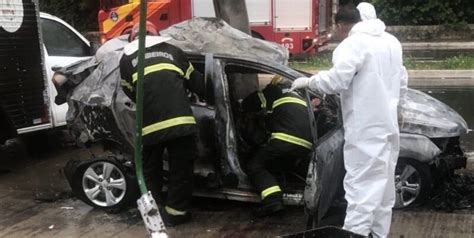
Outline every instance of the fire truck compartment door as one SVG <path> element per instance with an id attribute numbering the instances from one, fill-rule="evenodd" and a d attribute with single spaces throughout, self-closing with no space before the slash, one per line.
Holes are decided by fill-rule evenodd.
<path id="1" fill-rule="evenodd" d="M 300 0 L 296 5 L 293 0 L 274 0 L 274 27 L 276 31 L 310 31 L 312 28 L 312 14 L 313 10 L 312 3 L 313 0 Z"/>
<path id="2" fill-rule="evenodd" d="M 246 0 L 246 4 L 248 13 L 249 21 L 252 25 L 267 25 L 271 23 L 272 22 L 271 15 L 271 0 Z"/>
<path id="3" fill-rule="evenodd" d="M 250 23 L 254 25 L 266 25 L 270 24 L 272 20 L 271 13 L 271 0 L 246 0 L 246 4 L 249 20 Z M 214 9 L 213 0 L 192 0 L 192 11 L 194 17 L 215 17 L 215 13 Z"/>

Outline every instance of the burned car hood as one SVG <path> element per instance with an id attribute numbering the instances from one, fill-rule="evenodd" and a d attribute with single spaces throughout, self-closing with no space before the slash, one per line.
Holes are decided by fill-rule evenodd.
<path id="1" fill-rule="evenodd" d="M 400 131 L 403 132 L 413 134 L 421 134 L 431 138 L 453 137 L 463 135 L 468 132 L 468 127 L 466 121 L 455 111 L 450 107 L 442 102 L 420 91 L 412 89 L 408 89 L 405 95 L 405 98 L 400 101 L 399 108 L 399 115 Z"/>
<path id="2" fill-rule="evenodd" d="M 174 45 L 188 53 L 195 53 L 202 54 L 211 53 L 224 56 L 230 56 L 234 58 L 252 59 L 258 61 L 262 60 L 275 62 L 280 64 L 287 65 L 289 53 L 286 48 L 278 44 L 258 39 L 232 27 L 222 20 L 214 18 L 195 18 L 172 26 L 159 32 L 161 36 L 167 36 L 173 38 L 166 43 Z"/>

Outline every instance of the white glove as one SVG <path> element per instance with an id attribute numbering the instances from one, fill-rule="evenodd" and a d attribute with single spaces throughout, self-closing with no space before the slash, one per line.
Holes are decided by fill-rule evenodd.
<path id="1" fill-rule="evenodd" d="M 300 77 L 293 82 L 291 87 L 289 91 L 291 92 L 295 90 L 309 87 L 309 84 L 311 79 L 306 77 Z"/>

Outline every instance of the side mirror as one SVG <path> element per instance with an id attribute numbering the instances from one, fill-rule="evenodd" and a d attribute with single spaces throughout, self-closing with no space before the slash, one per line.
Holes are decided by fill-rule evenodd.
<path id="1" fill-rule="evenodd" d="M 99 43 L 95 42 L 90 42 L 90 47 L 89 54 L 92 56 L 94 56 L 100 47 L 101 45 Z"/>

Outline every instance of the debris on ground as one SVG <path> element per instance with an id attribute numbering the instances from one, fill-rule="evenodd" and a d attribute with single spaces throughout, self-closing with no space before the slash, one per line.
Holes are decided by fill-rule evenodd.
<path id="1" fill-rule="evenodd" d="M 51 230 L 54 229 L 54 224 L 50 226 L 47 228 Z"/>
<path id="2" fill-rule="evenodd" d="M 70 192 L 60 191 L 40 191 L 36 192 L 34 200 L 41 203 L 53 203 L 63 199 L 71 198 L 72 194 Z"/>
<path id="3" fill-rule="evenodd" d="M 436 194 L 430 198 L 429 205 L 436 209 L 451 212 L 455 210 L 473 208 L 474 206 L 474 174 L 467 174 L 453 174 L 450 178 L 446 180 L 436 188 L 433 194 Z"/>

